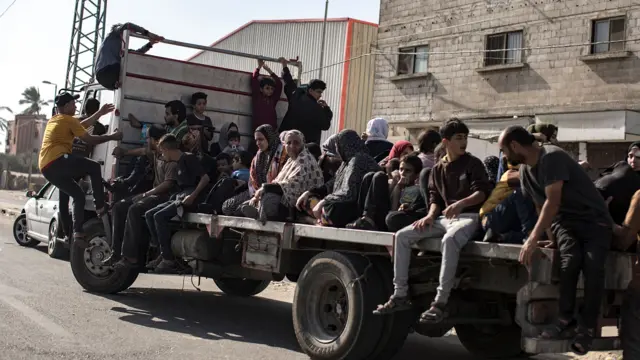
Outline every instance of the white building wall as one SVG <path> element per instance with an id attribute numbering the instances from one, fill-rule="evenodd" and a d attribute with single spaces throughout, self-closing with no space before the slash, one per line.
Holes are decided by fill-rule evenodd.
<path id="1" fill-rule="evenodd" d="M 284 22 L 282 23 L 254 23 L 232 35 L 214 46 L 219 48 L 277 58 L 281 56 L 291 59 L 298 57 L 302 63 L 303 71 L 301 79 L 302 83 L 306 83 L 312 79 L 319 77 L 320 53 L 323 22 Z M 322 79 L 328 84 L 324 98 L 334 112 L 331 130 L 323 133 L 323 140 L 338 130 L 339 126 L 339 119 L 341 103 L 343 64 L 345 53 L 347 30 L 347 21 L 326 23 L 326 42 L 324 58 L 324 67 Z M 251 72 L 257 65 L 256 60 L 210 52 L 204 52 L 189 60 L 193 62 Z M 281 65 L 272 63 L 267 63 L 276 74 L 281 73 Z M 297 71 L 292 67 L 292 75 L 297 78 Z"/>

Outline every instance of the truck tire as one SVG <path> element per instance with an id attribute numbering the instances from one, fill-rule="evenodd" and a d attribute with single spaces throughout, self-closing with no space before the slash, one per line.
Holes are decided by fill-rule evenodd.
<path id="1" fill-rule="evenodd" d="M 21 246 L 26 247 L 34 247 L 38 245 L 39 241 L 30 238 L 27 234 L 27 230 L 26 215 L 22 212 L 15 220 L 13 226 L 13 233 L 15 241 Z"/>
<path id="2" fill-rule="evenodd" d="M 327 251 L 317 255 L 309 261 L 299 276 L 292 305 L 293 324 L 297 340 L 303 352 L 313 359 L 369 359 L 376 347 L 382 331 L 384 319 L 372 313 L 376 305 L 384 300 L 381 281 L 372 263 L 362 256 Z"/>
<path id="3" fill-rule="evenodd" d="M 247 297 L 257 295 L 266 289 L 271 282 L 268 280 L 259 280 L 235 278 L 223 278 L 219 279 L 214 279 L 216 286 L 223 292 L 229 295 Z"/>
<path id="4" fill-rule="evenodd" d="M 521 358 L 525 355 L 521 347 L 521 328 L 514 322 L 509 325 L 484 325 L 460 324 L 455 326 L 455 330 L 458 338 L 464 347 L 471 353 L 479 358 L 496 359 L 504 359 Z"/>
<path id="5" fill-rule="evenodd" d="M 628 289 L 623 302 L 621 318 L 620 335 L 622 341 L 623 359 L 640 359 L 640 290 Z"/>
<path id="6" fill-rule="evenodd" d="M 115 271 L 109 266 L 102 265 L 100 261 L 105 257 L 104 251 L 106 246 L 108 251 L 103 225 L 100 219 L 94 218 L 86 222 L 84 226 L 84 231 L 91 246 L 87 249 L 81 249 L 76 243 L 72 242 L 70 259 L 72 271 L 76 280 L 83 288 L 89 292 L 104 294 L 113 294 L 118 293 L 127 289 L 134 283 L 138 276 L 139 272 L 138 268 L 131 268 L 119 271 Z"/>
<path id="7" fill-rule="evenodd" d="M 59 233 L 58 223 L 55 219 L 51 221 L 49 228 L 47 248 L 47 252 L 50 257 L 55 259 L 59 259 L 66 260 L 69 256 L 69 249 L 62 243 L 57 240 Z"/>

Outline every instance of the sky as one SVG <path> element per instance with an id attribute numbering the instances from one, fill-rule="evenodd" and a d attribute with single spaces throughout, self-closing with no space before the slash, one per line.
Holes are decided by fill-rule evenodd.
<path id="1" fill-rule="evenodd" d="M 64 86 L 75 4 L 75 0 L 17 0 L 0 20 L 0 50 L 0 106 L 8 106 L 17 114 L 26 106 L 17 105 L 23 90 L 30 86 L 37 86 L 46 101 L 54 98 L 54 86 L 41 83 L 45 80 Z M 325 0 L 237 0 L 233 1 L 215 0 L 108 0 L 106 25 L 108 30 L 114 23 L 133 22 L 169 39 L 204 45 L 208 45 L 251 20 L 322 18 L 324 14 Z M 328 17 L 336 18 L 347 17 L 378 23 L 380 0 L 330 0 Z M 172 58 L 186 59 L 197 52 L 193 50 L 166 45 L 155 47 L 148 53 Z M 11 4 L 14 0 L 0 0 L 0 14 Z M 0 118 L 13 119 L 10 113 L 0 111 Z M 42 113 L 50 114 L 51 110 L 48 106 Z"/>

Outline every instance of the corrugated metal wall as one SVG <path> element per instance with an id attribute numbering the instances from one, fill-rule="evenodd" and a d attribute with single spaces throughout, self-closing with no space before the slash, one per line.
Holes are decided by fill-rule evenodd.
<path id="1" fill-rule="evenodd" d="M 322 36 L 322 22 L 291 22 L 289 23 L 254 23 L 234 34 L 215 46 L 219 48 L 273 57 L 300 58 L 303 66 L 302 82 L 305 83 L 314 78 L 318 77 L 318 69 L 320 62 L 320 48 Z M 323 135 L 323 140 L 339 128 L 339 119 L 341 103 L 343 65 L 347 32 L 347 21 L 341 22 L 327 22 L 324 62 L 323 79 L 328 85 L 324 97 L 334 113 L 331 129 Z M 216 66 L 246 71 L 253 71 L 257 64 L 255 60 L 216 53 L 206 52 L 195 57 L 190 61 Z M 273 71 L 280 75 L 281 68 L 279 64 L 268 63 Z M 293 70 L 294 77 L 298 74 Z"/>
<path id="2" fill-rule="evenodd" d="M 348 70 L 344 124 L 344 128 L 354 129 L 360 133 L 365 132 L 367 123 L 372 117 L 372 109 L 374 74 L 375 72 L 375 57 L 367 55 L 371 52 L 371 47 L 377 38 L 377 27 L 357 22 L 352 22 L 350 47 L 347 52 L 348 58 L 351 59 L 347 65 Z"/>

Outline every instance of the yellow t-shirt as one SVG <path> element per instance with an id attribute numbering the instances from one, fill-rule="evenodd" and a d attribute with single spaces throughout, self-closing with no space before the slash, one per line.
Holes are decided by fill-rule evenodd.
<path id="1" fill-rule="evenodd" d="M 502 175 L 499 181 L 479 211 L 479 215 L 481 218 L 492 210 L 512 193 L 513 193 L 514 189 L 509 186 L 507 182 L 508 178 L 508 173 L 505 171 Z M 518 170 L 519 166 L 508 165 L 508 170 Z"/>
<path id="2" fill-rule="evenodd" d="M 44 132 L 42 146 L 39 155 L 39 166 L 40 170 L 53 161 L 66 154 L 71 154 L 73 142 L 74 138 L 82 136 L 87 132 L 78 119 L 70 115 L 58 114 L 49 120 Z"/>

